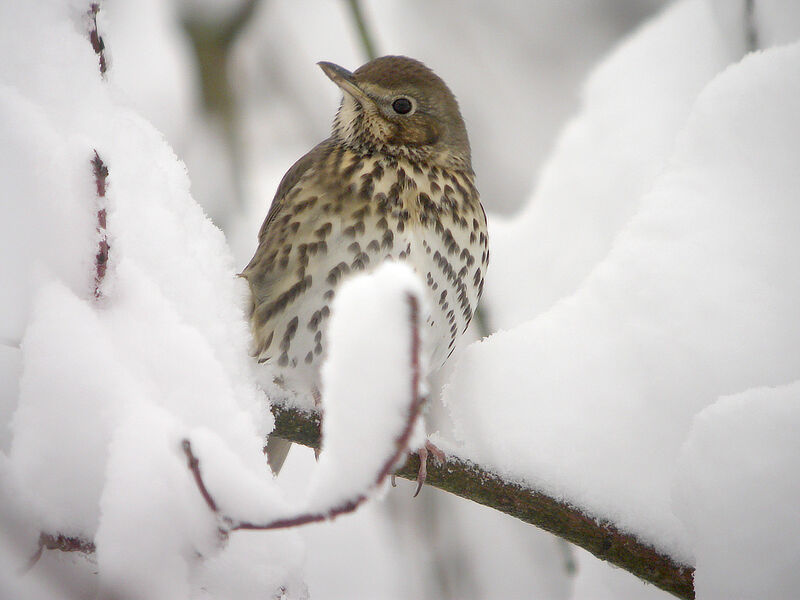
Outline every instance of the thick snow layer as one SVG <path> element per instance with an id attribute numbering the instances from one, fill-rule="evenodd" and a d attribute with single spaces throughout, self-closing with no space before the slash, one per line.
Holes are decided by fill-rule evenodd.
<path id="1" fill-rule="evenodd" d="M 145 117 L 162 133 L 173 146 L 182 147 L 186 142 L 185 138 L 195 126 L 194 111 L 199 103 L 199 77 L 194 71 L 193 56 L 189 41 L 182 29 L 176 3 L 159 0 L 141 0 L 130 2 L 112 1 L 102 3 L 97 18 L 100 32 L 106 42 L 109 66 L 107 76 L 114 94 Z"/>
<path id="2" fill-rule="evenodd" d="M 486 284 L 485 305 L 495 328 L 511 328 L 549 309 L 558 300 L 572 293 L 610 249 L 615 237 L 638 210 L 645 192 L 649 190 L 672 150 L 676 134 L 684 122 L 695 98 L 705 84 L 734 58 L 705 0 L 683 0 L 640 29 L 594 70 L 584 87 L 581 112 L 566 126 L 554 150 L 544 166 L 539 183 L 526 209 L 511 221 L 494 216 L 489 220 L 492 258 Z"/>
<path id="3" fill-rule="evenodd" d="M 795 382 L 788 385 L 771 388 L 761 388 L 722 398 L 697 415 L 677 466 L 673 508 L 683 520 L 689 533 L 696 559 L 695 587 L 698 598 L 704 600 L 734 598 L 782 599 L 795 597 L 800 583 L 800 516 L 797 501 L 800 491 L 800 383 Z"/>
<path id="4" fill-rule="evenodd" d="M 128 107 L 113 81 L 103 81 L 88 36 L 85 3 L 0 4 L 0 136 L 0 174 L 5 202 L 0 203 L 0 262 L 3 353 L 2 370 L 19 378 L 18 397 L 7 402 L 16 385 L 4 385 L 2 411 L 3 421 L 2 492 L 9 506 L 23 506 L 30 514 L 15 544 L 10 568 L 15 572 L 32 555 L 40 530 L 96 540 L 99 581 L 109 595 L 155 598 L 187 598 L 198 588 L 197 554 L 212 556 L 218 551 L 215 520 L 197 491 L 179 444 L 185 435 L 192 439 L 223 509 L 246 509 L 257 499 L 261 513 L 285 509 L 261 453 L 264 437 L 273 425 L 265 400 L 254 383 L 241 298 L 244 292 L 223 237 L 190 196 L 186 171 L 158 131 Z M 304 595 L 297 573 L 301 556 L 295 552 L 275 564 L 261 592 L 269 596 L 286 584 Z M 99 300 L 94 295 L 95 260 L 100 234 L 96 231 L 99 208 L 106 208 L 110 257 Z M 106 197 L 99 199 L 91 162 L 95 149 L 109 170 Z M 229 499 L 227 478 L 238 480 L 251 493 Z M 19 511 L 9 509 L 0 513 L 6 531 L 15 528 Z M 240 563 L 243 578 L 256 567 Z M 288 533 L 272 539 L 284 543 Z M 21 351 L 12 348 L 21 338 Z"/>
<path id="5" fill-rule="evenodd" d="M 239 2 L 104 2 L 98 18 L 111 69 L 103 82 L 85 35 L 87 0 L 0 3 L 0 251 L 0 598 L 94 597 L 99 580 L 110 595 L 135 579 L 132 596 L 244 598 L 307 597 L 301 565 L 307 538 L 313 597 L 440 597 L 447 588 L 460 597 L 513 597 L 523 586 L 559 600 L 571 594 L 557 545 L 545 534 L 534 544 L 527 526 L 481 519 L 429 490 L 410 505 L 399 504 L 404 484 L 384 503 L 303 532 L 235 533 L 224 547 L 216 546 L 215 523 L 186 469 L 179 441 L 188 435 L 214 497 L 226 512 L 270 518 L 306 503 L 306 479 L 298 502 L 287 506 L 267 473 L 259 445 L 272 423 L 252 382 L 235 272 L 251 254 L 256 232 L 279 178 L 291 163 L 326 133 L 339 94 L 313 64 L 325 58 L 352 68 L 363 61 L 344 3 L 263 3 L 244 38 L 250 64 L 234 58 L 232 72 L 243 107 L 245 193 L 259 202 L 245 238 L 232 239 L 237 261 L 191 199 L 183 167 L 144 114 L 191 165 L 194 195 L 225 222 L 235 222 L 230 163 L 214 125 L 197 112 L 199 90 L 179 20 L 188 12 L 210 21 L 228 16 Z M 487 298 L 495 323 L 511 328 L 541 314 L 536 322 L 488 343 L 499 353 L 475 369 L 480 350 L 470 350 L 449 398 L 463 431 L 489 432 L 492 457 L 513 476 L 560 486 L 564 496 L 613 515 L 639 533 L 696 560 L 699 598 L 750 594 L 777 598 L 796 588 L 797 535 L 788 498 L 797 497 L 791 428 L 796 428 L 796 354 L 791 304 L 797 251 L 786 232 L 797 229 L 787 198 L 798 181 L 783 177 L 798 155 L 784 142 L 798 121 L 784 115 L 795 91 L 775 88 L 775 53 L 739 65 L 708 89 L 675 148 L 699 90 L 748 45 L 742 17 L 745 1 L 681 2 L 620 47 L 591 77 L 579 116 L 562 136 L 529 209 L 517 224 L 494 222 Z M 417 55 L 443 74 L 462 101 L 487 206 L 512 206 L 569 103 L 572 81 L 621 26 L 606 10 L 628 11 L 641 0 L 541 2 L 526 8 L 463 3 L 458 11 L 407 1 L 363 4 L 381 50 Z M 100 303 L 92 300 L 98 202 L 89 161 L 95 147 L 110 168 L 108 198 L 111 262 Z M 661 593 L 580 554 L 574 597 L 649 597 Z M 800 16 L 794 0 L 758 0 L 753 14 L 760 48 L 798 39 Z M 67 553 L 46 552 L 29 576 L 18 578 L 18 569 L 34 553 L 39 530 L 51 528 L 96 539 L 97 564 Z M 524 388 L 506 395 L 506 380 L 481 379 L 491 365 L 505 366 Z M 315 464 L 308 451 L 306 473 L 336 473 L 337 465 Z M 788 88 L 797 68 L 780 65 Z M 747 83 L 762 66 L 769 82 Z M 322 487 L 317 497 L 329 500 L 338 489 Z M 462 453 L 482 453 L 478 437 Z M 333 431 L 345 437 L 347 422 L 340 418 Z M 683 249 L 673 242 L 694 226 Z M 520 449 L 542 459 L 533 466 Z"/>
<path id="6" fill-rule="evenodd" d="M 309 494 L 312 507 L 337 506 L 372 489 L 386 463 L 401 450 L 398 445 L 420 395 L 425 366 L 422 362 L 420 330 L 425 318 L 424 288 L 416 273 L 408 265 L 387 262 L 373 273 L 352 278 L 343 284 L 334 301 L 329 332 L 329 354 L 322 371 L 322 403 L 324 414 L 322 426 L 322 450 Z M 424 430 L 419 419 L 412 433 L 417 434 L 405 442 L 412 449 L 420 447 L 424 441 Z M 412 298 L 416 305 L 416 314 L 412 315 Z M 414 338 L 420 343 L 415 350 Z"/>
<path id="7" fill-rule="evenodd" d="M 217 541 L 215 521 L 208 518 L 208 509 L 196 489 L 186 484 L 190 476 L 175 441 L 180 435 L 180 427 L 170 414 L 157 407 L 144 405 L 132 407 L 113 433 L 100 505 L 102 517 L 94 539 L 96 543 L 101 596 L 129 595 L 131 589 L 139 598 L 187 598 L 190 591 L 189 571 L 202 555 L 212 552 Z M 144 431 L 148 443 L 143 444 Z"/>
<path id="8" fill-rule="evenodd" d="M 753 54 L 715 78 L 699 95 L 677 140 L 676 149 L 640 203 L 641 208 L 615 241 L 612 250 L 577 291 L 534 320 L 510 331 L 499 333 L 465 352 L 445 396 L 461 429 L 466 456 L 535 486 L 613 522 L 681 560 L 692 560 L 692 545 L 685 528 L 671 510 L 669 496 L 678 453 L 696 413 L 720 397 L 760 385 L 773 385 L 795 380 L 800 373 L 800 323 L 795 316 L 800 297 L 798 229 L 800 217 L 796 194 L 800 186 L 800 153 L 796 133 L 800 128 L 800 45 Z"/>

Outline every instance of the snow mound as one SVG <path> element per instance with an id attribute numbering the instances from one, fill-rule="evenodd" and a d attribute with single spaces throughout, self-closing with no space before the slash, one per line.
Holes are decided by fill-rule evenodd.
<path id="1" fill-rule="evenodd" d="M 696 559 L 695 589 L 698 597 L 704 600 L 734 598 L 784 599 L 794 597 L 800 581 L 797 566 L 800 562 L 800 522 L 797 504 L 800 487 L 800 382 L 772 388 L 761 388 L 722 398 L 702 411 L 694 418 L 692 430 L 683 448 L 676 470 L 673 509 L 682 519 L 690 536 Z"/>
<path id="2" fill-rule="evenodd" d="M 11 423 L 4 422 L 2 484 L 4 508 L 0 518 L 16 521 L 15 513 L 31 513 L 0 567 L 0 579 L 15 578 L 14 572 L 32 556 L 40 531 L 96 540 L 99 583 L 106 594 L 137 598 L 188 598 L 212 577 L 198 566 L 198 557 L 219 554 L 216 521 L 200 497 L 181 450 L 181 438 L 192 436 L 215 482 L 215 463 L 236 461 L 240 474 L 258 481 L 259 498 L 277 511 L 283 507 L 260 450 L 273 422 L 264 397 L 254 383 L 241 297 L 244 292 L 223 236 L 192 199 L 185 169 L 157 130 L 128 107 L 112 80 L 103 80 L 88 35 L 88 4 L 73 2 L 0 5 L 0 82 L 0 177 L 7 202 L 0 203 L 0 251 L 12 260 L 1 260 L 0 338 L 9 345 L 22 341 L 18 357 L 3 359 L 4 370 L 21 374 L 15 407 L 3 405 L 3 417 L 14 411 Z M 276 564 L 261 594 L 273 594 L 283 586 L 305 593 L 296 578 L 301 556 L 294 552 Z M 109 266 L 95 293 L 95 257 L 104 234 L 110 245 Z M 93 170 L 94 151 L 108 170 L 105 197 Z M 240 577 L 251 577 L 256 570 L 244 563 Z M 105 209 L 106 229 L 99 231 L 100 211 Z M 284 544 L 288 533 L 270 538 Z"/>
<path id="3" fill-rule="evenodd" d="M 675 145 L 675 150 L 651 188 L 639 201 L 640 208 L 615 241 L 612 250 L 577 291 L 534 320 L 468 348 L 444 396 L 461 430 L 465 456 L 526 482 L 612 522 L 682 561 L 691 562 L 694 549 L 685 527 L 670 509 L 670 489 L 679 453 L 695 414 L 721 397 L 758 386 L 783 384 L 800 377 L 800 323 L 795 316 L 800 297 L 800 247 L 796 242 L 800 221 L 796 192 L 800 187 L 800 153 L 796 133 L 800 128 L 800 46 L 794 45 L 751 55 L 713 80 L 700 94 Z"/>
<path id="4" fill-rule="evenodd" d="M 408 265 L 387 262 L 373 273 L 352 278 L 343 284 L 334 301 L 330 329 L 329 356 L 322 370 L 323 390 L 322 450 L 310 493 L 312 506 L 337 506 L 357 492 L 364 493 L 373 487 L 388 458 L 403 452 L 399 458 L 405 458 L 404 447 L 419 448 L 424 442 L 424 430 L 419 419 L 415 428 L 407 433 L 403 447 L 397 445 L 411 419 L 411 414 L 419 410 L 419 401 L 425 366 L 421 364 L 420 322 L 424 322 L 425 308 L 419 304 L 426 294 L 417 274 Z"/>
<path id="5" fill-rule="evenodd" d="M 511 328 L 549 309 L 558 300 L 572 293 L 610 249 L 615 237 L 639 209 L 644 194 L 649 190 L 673 148 L 676 134 L 685 121 L 696 96 L 708 81 L 735 58 L 722 35 L 705 0 L 682 0 L 642 27 L 596 68 L 583 88 L 581 112 L 565 127 L 552 154 L 545 163 L 537 187 L 525 210 L 514 219 L 490 218 L 492 263 L 488 272 L 484 302 L 494 327 Z"/>

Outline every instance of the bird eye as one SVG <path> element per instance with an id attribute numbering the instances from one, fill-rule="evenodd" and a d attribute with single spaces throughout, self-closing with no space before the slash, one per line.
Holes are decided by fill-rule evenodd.
<path id="1" fill-rule="evenodd" d="M 411 100 L 405 97 L 400 97 L 395 99 L 392 105 L 393 110 L 398 114 L 404 115 L 410 113 L 413 107 Z"/>

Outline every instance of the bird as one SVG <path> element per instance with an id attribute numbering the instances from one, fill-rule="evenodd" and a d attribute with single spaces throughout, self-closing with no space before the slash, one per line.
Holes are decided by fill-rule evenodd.
<path id="1" fill-rule="evenodd" d="M 356 273 L 369 272 L 388 260 L 405 262 L 423 279 L 431 314 L 426 315 L 427 363 L 431 372 L 439 368 L 453 352 L 460 336 L 466 331 L 482 293 L 489 256 L 487 221 L 476 186 L 467 131 L 457 100 L 443 80 L 420 61 L 404 56 L 381 56 L 352 71 L 330 62 L 317 63 L 327 77 L 343 91 L 330 136 L 296 162 L 282 178 L 259 232 L 256 252 L 241 274 L 248 281 L 250 293 L 249 317 L 254 357 L 272 368 L 278 383 L 288 389 L 320 397 L 320 366 L 326 355 L 326 326 L 339 284 Z M 266 447 L 271 468 L 278 473 L 290 445 L 271 436 Z"/>

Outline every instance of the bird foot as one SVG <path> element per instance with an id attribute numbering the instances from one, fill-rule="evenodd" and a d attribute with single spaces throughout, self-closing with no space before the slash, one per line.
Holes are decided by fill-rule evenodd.
<path id="1" fill-rule="evenodd" d="M 438 465 L 445 464 L 446 458 L 445 453 L 431 442 L 426 440 L 425 444 L 417 452 L 420 459 L 420 464 L 417 481 L 417 487 L 413 497 L 417 497 L 420 492 L 427 477 L 427 460 L 429 452 L 433 456 Z"/>

